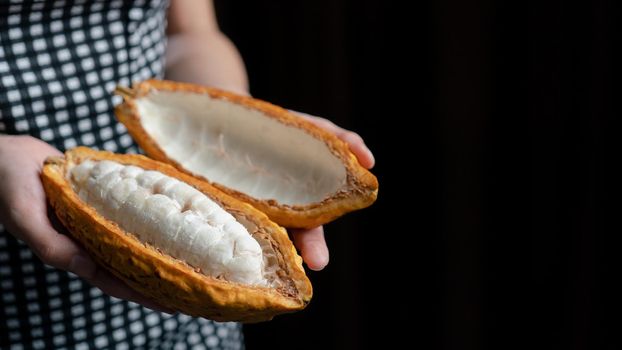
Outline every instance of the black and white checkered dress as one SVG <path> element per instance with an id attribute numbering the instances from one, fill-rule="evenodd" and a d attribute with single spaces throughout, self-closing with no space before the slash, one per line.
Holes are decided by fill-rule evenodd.
<path id="1" fill-rule="evenodd" d="M 167 0 L 99 0 L 66 0 L 28 1 L 0 0 L 0 134 L 23 134 L 35 136 L 62 150 L 80 145 L 120 152 L 136 152 L 137 148 L 123 126 L 115 121 L 111 111 L 116 101 L 110 95 L 116 84 L 130 85 L 134 81 L 163 76 Z M 0 224 L 0 349 L 118 349 L 141 348 L 168 349 L 242 348 L 241 326 L 234 323 L 220 323 L 179 315 L 171 316 L 146 309 L 136 304 L 107 296 L 72 274 L 42 264 L 28 247 L 3 230 Z"/>

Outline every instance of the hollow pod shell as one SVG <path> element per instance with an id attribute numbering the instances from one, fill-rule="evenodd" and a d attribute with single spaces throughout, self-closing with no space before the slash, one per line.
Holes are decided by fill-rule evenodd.
<path id="1" fill-rule="evenodd" d="M 287 110 L 263 101 L 207 87 L 169 81 L 149 80 L 136 84 L 132 89 L 119 87 L 116 92 L 124 97 L 124 102 L 116 107 L 115 115 L 149 157 L 172 165 L 184 172 L 207 181 L 223 191 L 261 210 L 277 223 L 286 227 L 299 228 L 310 228 L 329 222 L 348 212 L 369 206 L 375 201 L 378 189 L 377 178 L 360 165 L 347 144 L 328 132 Z"/>
<path id="2" fill-rule="evenodd" d="M 208 184 L 181 172 L 170 166 L 139 155 L 121 155 L 79 147 L 65 153 L 64 157 L 52 157 L 47 159 L 42 171 L 42 180 L 48 200 L 70 235 L 80 243 L 96 261 L 134 289 L 164 306 L 186 314 L 221 321 L 257 322 L 271 319 L 275 315 L 303 309 L 311 299 L 312 288 L 302 266 L 302 261 L 283 228 L 268 219 L 266 215 L 249 205 L 229 196 Z"/>

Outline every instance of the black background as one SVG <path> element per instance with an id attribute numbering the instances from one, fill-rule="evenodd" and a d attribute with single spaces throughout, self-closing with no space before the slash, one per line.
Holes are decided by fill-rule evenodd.
<path id="1" fill-rule="evenodd" d="M 380 187 L 378 200 L 372 207 L 347 216 L 326 227 L 332 263 L 322 272 L 308 272 L 316 290 L 313 301 L 305 311 L 279 317 L 272 322 L 245 326 L 248 348 L 342 349 L 377 348 L 503 349 L 515 347 L 558 349 L 620 348 L 620 247 L 617 237 L 621 234 L 617 170 L 620 106 L 616 88 L 620 62 L 619 10 L 613 1 L 564 2 L 454 1 L 445 0 L 407 2 L 358 0 L 292 1 L 221 1 L 216 2 L 222 29 L 237 44 L 248 66 L 252 95 L 287 107 L 326 117 L 361 134 L 376 155 Z"/>

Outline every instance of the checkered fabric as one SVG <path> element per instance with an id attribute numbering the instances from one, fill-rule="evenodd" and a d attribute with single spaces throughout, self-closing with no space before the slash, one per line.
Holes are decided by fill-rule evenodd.
<path id="1" fill-rule="evenodd" d="M 138 151 L 126 129 L 113 118 L 112 107 L 117 102 L 110 94 L 117 84 L 129 85 L 133 82 L 163 75 L 167 0 L 105 1 L 16 1 L 0 0 L 0 134 L 22 134 L 37 137 L 62 150 L 81 145 L 122 153 Z M 171 316 L 146 309 L 136 304 L 107 296 L 72 274 L 43 265 L 26 245 L 16 240 L 0 226 L 0 349 L 102 349 L 107 348 L 200 349 L 213 348 L 238 349 L 242 347 L 241 325 L 234 323 L 220 323 L 178 315 Z"/>

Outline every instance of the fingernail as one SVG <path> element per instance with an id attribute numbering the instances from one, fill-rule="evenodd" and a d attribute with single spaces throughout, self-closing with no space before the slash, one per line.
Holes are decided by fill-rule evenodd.
<path id="1" fill-rule="evenodd" d="M 325 268 L 328 264 L 328 253 L 324 251 L 320 248 L 315 246 L 312 250 L 312 256 L 314 257 L 314 261 L 315 263 L 310 266 L 307 264 L 311 270 L 318 271 L 319 271 Z"/>
<path id="2" fill-rule="evenodd" d="M 370 159 L 370 168 L 374 166 L 375 164 L 375 158 L 372 152 L 368 150 L 368 152 Z"/>
<path id="3" fill-rule="evenodd" d="M 93 277 L 96 271 L 97 267 L 93 261 L 89 258 L 80 254 L 78 254 L 73 257 L 69 266 L 69 270 L 79 276 L 88 279 Z"/>
<path id="4" fill-rule="evenodd" d="M 369 159 L 369 163 L 370 167 L 373 167 L 375 163 L 375 158 L 371 150 L 365 145 L 365 152 L 366 152 Z"/>
<path id="5" fill-rule="evenodd" d="M 321 266 L 323 270 L 329 263 L 329 253 L 326 251 L 325 251 L 322 257 L 321 262 Z"/>

